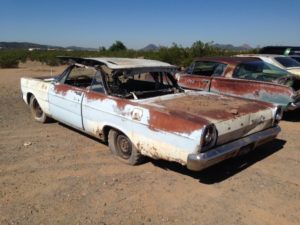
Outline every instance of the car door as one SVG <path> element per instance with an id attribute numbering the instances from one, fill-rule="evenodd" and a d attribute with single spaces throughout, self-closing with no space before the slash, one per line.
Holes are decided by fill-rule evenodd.
<path id="1" fill-rule="evenodd" d="M 107 95 L 106 90 L 101 72 L 98 69 L 97 71 L 91 85 L 83 97 L 82 102 L 82 119 L 84 128 L 86 132 L 99 137 L 102 133 L 103 122 L 108 120 L 108 117 L 111 117 L 109 112 L 113 111 L 112 101 L 110 101 Z"/>
<path id="2" fill-rule="evenodd" d="M 67 71 L 65 75 L 51 85 L 49 89 L 49 109 L 52 117 L 56 119 L 73 127 L 80 129 L 84 129 L 82 121 L 82 103 L 83 97 L 86 93 L 90 85 L 96 70 L 93 68 L 74 66 Z"/>

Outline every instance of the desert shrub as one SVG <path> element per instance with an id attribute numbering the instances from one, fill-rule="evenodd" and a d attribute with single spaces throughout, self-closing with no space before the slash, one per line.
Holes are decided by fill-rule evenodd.
<path id="1" fill-rule="evenodd" d="M 17 68 L 19 64 L 20 61 L 22 61 L 22 62 L 26 60 L 26 56 L 23 51 L 19 51 L 15 50 L 11 51 L 5 50 L 7 51 L 0 51 L 0 67 L 3 68 Z"/>
<path id="2" fill-rule="evenodd" d="M 19 64 L 19 60 L 15 58 L 11 57 L 1 57 L 0 60 L 0 67 L 3 68 L 17 68 Z"/>

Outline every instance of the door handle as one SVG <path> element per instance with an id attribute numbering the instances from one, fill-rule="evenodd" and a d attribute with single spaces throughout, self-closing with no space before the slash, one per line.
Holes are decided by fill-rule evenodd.
<path id="1" fill-rule="evenodd" d="M 209 80 L 203 80 L 204 83 L 209 83 Z"/>

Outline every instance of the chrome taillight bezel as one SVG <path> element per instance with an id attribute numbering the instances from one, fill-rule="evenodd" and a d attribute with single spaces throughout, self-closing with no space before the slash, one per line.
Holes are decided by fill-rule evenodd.
<path id="1" fill-rule="evenodd" d="M 275 112 L 274 117 L 274 125 L 277 125 L 279 123 L 283 116 L 283 108 L 280 106 L 278 106 Z"/>
<path id="2" fill-rule="evenodd" d="M 218 137 L 218 132 L 214 124 L 209 124 L 211 125 L 207 125 L 204 129 L 201 138 L 201 148 L 200 152 L 204 152 L 208 150 L 214 146 L 216 145 Z"/>

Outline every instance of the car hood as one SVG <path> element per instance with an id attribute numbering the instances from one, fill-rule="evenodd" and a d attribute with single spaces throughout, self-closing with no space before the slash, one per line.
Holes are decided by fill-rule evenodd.
<path id="1" fill-rule="evenodd" d="M 168 96 L 162 96 L 151 100 L 147 103 L 168 115 L 155 124 L 159 127 L 163 125 L 172 127 L 174 132 L 178 126 L 182 131 L 185 128 L 191 127 L 196 128 L 198 124 L 199 129 L 204 126 L 212 123 L 216 126 L 218 134 L 218 140 L 217 144 L 221 144 L 240 138 L 267 128 L 272 126 L 274 111 L 276 107 L 270 103 L 260 102 L 252 100 L 248 100 L 205 92 L 187 91 L 189 92 Z M 149 124 L 153 124 L 154 120 L 151 119 Z M 184 119 L 179 121 L 177 118 Z M 150 119 L 154 116 L 150 115 Z M 160 113 L 159 118 L 162 118 Z"/>

